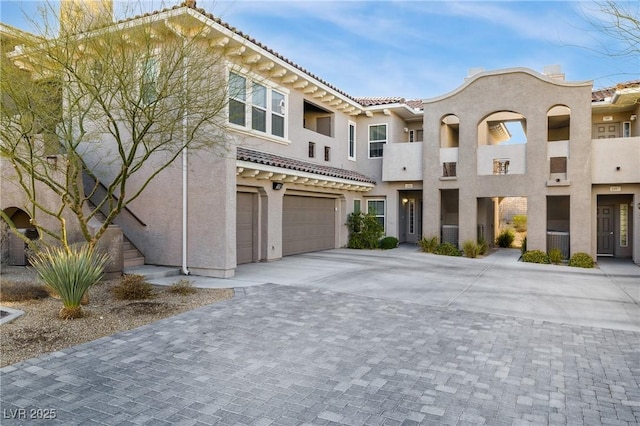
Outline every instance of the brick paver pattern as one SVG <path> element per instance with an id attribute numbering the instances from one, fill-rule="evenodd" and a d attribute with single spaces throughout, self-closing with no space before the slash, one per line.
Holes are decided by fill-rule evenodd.
<path id="1" fill-rule="evenodd" d="M 238 291 L 233 299 L 166 319 L 152 324 L 2 369 L 2 424 L 34 423 L 28 419 L 10 419 L 20 412 L 28 417 L 37 410 L 56 410 L 56 419 L 45 423 L 74 424 L 161 424 L 347 425 L 478 424 L 595 424 L 626 425 L 640 422 L 640 333 L 574 326 L 335 293 L 275 285 L 265 285 Z"/>

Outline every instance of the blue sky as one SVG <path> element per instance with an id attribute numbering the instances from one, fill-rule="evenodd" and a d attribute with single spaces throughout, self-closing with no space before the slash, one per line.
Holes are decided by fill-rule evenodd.
<path id="1" fill-rule="evenodd" d="M 615 41 L 605 38 L 587 21 L 587 17 L 598 19 L 597 6 L 591 2 L 567 1 L 494 2 L 476 1 L 247 1 L 241 0 L 225 1 L 198 0 L 198 5 L 352 96 L 402 96 L 408 99 L 430 98 L 447 93 L 462 84 L 470 68 L 497 69 L 524 66 L 541 72 L 545 65 L 559 64 L 569 81 L 593 80 L 596 89 L 640 78 L 640 57 L 614 57 L 604 54 L 604 46 L 616 50 Z M 0 21 L 28 30 L 22 11 L 34 15 L 38 1 L 0 0 Z M 151 10 L 174 5 L 182 1 L 142 1 L 144 9 Z M 639 10 L 639 3 L 634 3 L 635 13 Z"/>

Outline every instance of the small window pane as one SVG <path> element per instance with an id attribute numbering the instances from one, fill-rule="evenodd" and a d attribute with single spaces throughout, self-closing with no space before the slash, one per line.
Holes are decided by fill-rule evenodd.
<path id="1" fill-rule="evenodd" d="M 278 92 L 274 91 L 272 93 L 272 112 L 281 115 L 285 115 L 285 99 L 284 95 Z"/>
<path id="2" fill-rule="evenodd" d="M 382 157 L 383 155 L 383 151 L 384 143 L 382 142 L 372 142 L 374 143 L 370 143 L 370 151 L 369 155 L 371 158 L 375 158 Z"/>
<path id="3" fill-rule="evenodd" d="M 276 115 L 272 115 L 272 134 L 276 136 L 284 137 L 284 117 L 283 117 Z"/>
<path id="4" fill-rule="evenodd" d="M 252 110 L 252 129 L 264 132 L 266 131 L 266 111 L 259 108 L 253 107 Z"/>
<path id="5" fill-rule="evenodd" d="M 242 101 L 246 101 L 246 80 L 245 78 L 234 73 L 230 73 L 229 84 L 229 97 L 235 99 Z"/>
<path id="6" fill-rule="evenodd" d="M 375 125 L 369 127 L 370 133 L 370 141 L 379 141 L 386 140 L 386 125 Z"/>
<path id="7" fill-rule="evenodd" d="M 234 124 L 245 126 L 246 124 L 246 117 L 245 104 L 236 100 L 232 99 L 229 102 L 229 121 Z"/>
<path id="8" fill-rule="evenodd" d="M 354 199 L 354 212 L 357 213 L 361 211 L 361 200 L 357 199 Z"/>
<path id="9" fill-rule="evenodd" d="M 259 107 L 266 108 L 266 87 L 259 84 L 254 83 L 252 91 L 252 104 Z"/>

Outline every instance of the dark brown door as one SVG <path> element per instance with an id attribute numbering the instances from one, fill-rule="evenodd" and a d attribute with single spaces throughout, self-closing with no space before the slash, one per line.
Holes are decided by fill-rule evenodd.
<path id="1" fill-rule="evenodd" d="M 255 202 L 256 194 L 250 193 L 239 193 L 237 195 L 236 224 L 236 242 L 237 264 L 250 263 L 254 261 L 254 243 L 255 237 L 254 226 Z"/>
<path id="2" fill-rule="evenodd" d="M 597 206 L 597 255 L 608 255 L 613 256 L 614 252 L 614 243 L 615 239 L 614 232 L 614 206 Z"/>

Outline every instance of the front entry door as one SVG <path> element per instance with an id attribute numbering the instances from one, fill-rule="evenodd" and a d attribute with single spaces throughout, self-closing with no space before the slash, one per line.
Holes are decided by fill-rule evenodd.
<path id="1" fill-rule="evenodd" d="M 614 210 L 613 206 L 597 206 L 597 255 L 613 256 L 614 252 L 614 225 L 613 221 L 614 217 Z"/>

